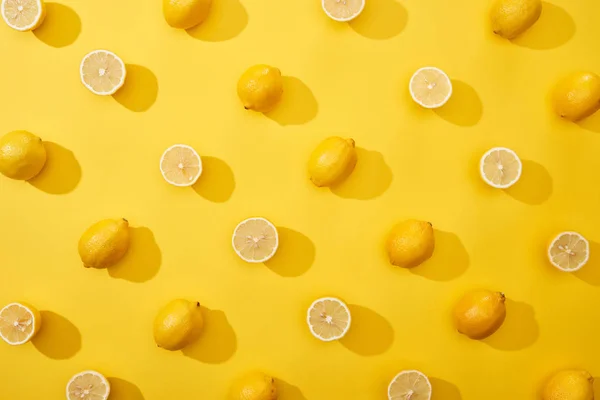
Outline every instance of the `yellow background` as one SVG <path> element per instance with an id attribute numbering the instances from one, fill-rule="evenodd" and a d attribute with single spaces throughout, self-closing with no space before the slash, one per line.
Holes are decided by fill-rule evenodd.
<path id="1" fill-rule="evenodd" d="M 43 310 L 44 328 L 32 343 L 15 348 L 0 343 L 0 399 L 63 399 L 65 382 L 77 371 L 94 368 L 112 379 L 114 400 L 223 399 L 233 378 L 257 368 L 280 378 L 281 400 L 385 399 L 388 381 L 402 369 L 420 369 L 431 377 L 435 400 L 534 399 L 547 374 L 564 367 L 580 367 L 600 376 L 597 309 L 600 304 L 600 226 L 598 222 L 600 151 L 600 114 L 578 125 L 558 120 L 549 109 L 547 95 L 554 82 L 569 71 L 584 69 L 600 72 L 597 49 L 599 3 L 591 0 L 551 0 L 537 25 L 514 43 L 493 36 L 487 23 L 487 1 L 369 0 L 363 16 L 351 24 L 335 23 L 324 16 L 319 1 L 217 0 L 206 24 L 188 33 L 170 28 L 163 19 L 160 2 L 108 0 L 100 1 L 63 0 L 48 4 L 47 22 L 35 33 L 20 33 L 0 24 L 2 90 L 0 132 L 26 128 L 48 142 L 49 165 L 31 184 L 0 178 L 1 271 L 0 302 L 26 301 Z M 449 310 L 464 290 L 480 286 L 507 293 L 509 314 L 503 327 L 490 338 L 478 343 L 456 333 Z M 124 263 L 110 270 L 85 270 L 75 249 L 80 234 L 97 219 L 126 217 L 134 228 L 132 248 Z M 155 348 L 151 323 L 159 307 L 179 297 L 200 301 L 206 308 L 206 334 L 192 349 L 172 353 Z M 319 141 L 334 134 L 356 139 L 360 160 L 350 179 L 335 190 L 313 188 L 306 175 L 306 160 Z M 431 221 L 436 229 L 436 251 L 431 261 L 411 271 L 390 266 L 382 246 L 385 235 L 395 223 L 408 217 Z M 268 116 L 243 110 L 234 87 L 243 70 L 257 62 L 278 66 L 286 77 L 282 105 Z M 229 240 L 236 223 L 250 216 L 265 216 L 280 228 L 280 250 L 267 265 L 247 265 L 234 254 Z M 114 97 L 96 97 L 79 82 L 78 67 L 84 54 L 99 47 L 113 50 L 128 64 L 127 85 Z M 306 307 L 320 296 L 339 296 L 349 304 L 354 317 L 351 331 L 342 342 L 322 343 L 311 336 L 305 322 Z M 413 71 L 427 64 L 441 67 L 453 78 L 455 91 L 450 103 L 436 112 L 419 108 L 410 99 L 406 86 Z M 175 143 L 188 143 L 202 154 L 206 171 L 194 188 L 176 188 L 163 181 L 157 165 L 163 150 Z M 490 146 L 510 146 L 524 161 L 522 181 L 508 191 L 490 189 L 478 177 L 477 160 Z M 576 230 L 591 239 L 591 261 L 579 274 L 560 273 L 546 262 L 545 248 L 550 237 L 563 230 Z"/>

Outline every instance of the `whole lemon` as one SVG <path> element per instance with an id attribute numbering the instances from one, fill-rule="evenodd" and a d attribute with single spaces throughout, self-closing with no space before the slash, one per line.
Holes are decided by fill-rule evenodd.
<path id="1" fill-rule="evenodd" d="M 252 372 L 236 380 L 231 388 L 230 395 L 230 400 L 276 400 L 278 396 L 274 378 L 263 373 L 256 371 L 257 372 Z"/>
<path id="2" fill-rule="evenodd" d="M 237 90 L 238 95 L 245 109 L 253 110 L 264 113 L 272 110 L 281 98 L 283 91 L 283 80 L 279 69 L 266 65 L 255 65 L 246 70 L 238 81 Z"/>
<path id="3" fill-rule="evenodd" d="M 311 180 L 317 187 L 330 186 L 338 183 L 349 175 L 353 170 L 357 161 L 357 153 L 355 147 L 355 143 L 353 139 L 346 139 L 339 137 L 329 137 L 320 143 L 311 154 L 308 164 L 308 172 Z"/>
<path id="4" fill-rule="evenodd" d="M 581 370 L 564 370 L 553 375 L 544 386 L 542 400 L 594 400 L 593 385 L 594 378 L 587 371 Z"/>
<path id="5" fill-rule="evenodd" d="M 121 219 L 115 220 L 111 219 L 107 219 L 98 222 L 88 228 L 80 238 L 78 248 L 80 257 L 86 268 L 106 268 L 112 266 L 124 257 L 129 248 L 130 240 L 129 225 L 127 219 Z"/>
<path id="6" fill-rule="evenodd" d="M 454 308 L 454 320 L 458 331 L 472 339 L 483 339 L 494 333 L 503 324 L 506 314 L 505 297 L 503 293 L 486 290 L 472 290 L 463 295 Z"/>
<path id="7" fill-rule="evenodd" d="M 497 0 L 494 4 L 491 11 L 491 19 L 493 32 L 507 39 L 513 39 L 531 27 L 540 17 L 542 10 L 542 4 L 541 0 Z"/>
<path id="8" fill-rule="evenodd" d="M 154 339 L 157 345 L 162 348 L 171 351 L 180 350 L 187 346 L 197 339 L 201 334 L 204 323 L 201 307 L 199 302 L 192 302 L 182 299 L 178 299 L 172 301 L 162 308 L 157 315 L 154 321 Z"/>
<path id="9" fill-rule="evenodd" d="M 212 0 L 163 0 L 163 12 L 166 22 L 172 27 L 180 29 L 189 29 L 203 22 L 207 17 L 211 6 Z"/>
<path id="10" fill-rule="evenodd" d="M 395 225 L 387 237 L 386 247 L 390 262 L 394 265 L 405 268 L 411 268 L 419 265 L 431 257 L 435 248 L 434 231 L 431 223 L 417 220 L 407 220 Z"/>
<path id="11" fill-rule="evenodd" d="M 560 116 L 571 121 L 577 121 L 593 114 L 600 108 L 600 76 L 592 72 L 575 72 L 565 77 L 555 86 L 552 98 L 553 106 L 556 113 Z"/>
<path id="12" fill-rule="evenodd" d="M 46 151 L 41 139 L 29 132 L 20 130 L 5 134 L 0 140 L 0 173 L 10 178 L 18 180 L 28 180 L 38 175 L 45 165 L 46 159 Z"/>

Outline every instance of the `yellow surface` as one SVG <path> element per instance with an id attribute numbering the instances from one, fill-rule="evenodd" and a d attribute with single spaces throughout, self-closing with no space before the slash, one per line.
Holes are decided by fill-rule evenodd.
<path id="1" fill-rule="evenodd" d="M 0 178 L 1 267 L 0 304 L 24 300 L 41 309 L 45 325 L 34 343 L 15 348 L 0 343 L 0 399 L 62 399 L 68 378 L 83 369 L 96 369 L 112 379 L 114 399 L 222 399 L 234 377 L 257 367 L 284 381 L 281 400 L 384 400 L 388 382 L 401 369 L 420 369 L 433 379 L 434 400 L 533 399 L 545 377 L 559 368 L 580 367 L 600 376 L 597 309 L 600 304 L 600 226 L 598 222 L 600 151 L 600 114 L 578 125 L 561 121 L 551 113 L 547 95 L 554 82 L 574 69 L 600 70 L 600 58 L 596 50 L 600 4 L 591 0 L 552 0 L 534 29 L 512 44 L 491 34 L 486 3 L 469 0 L 443 1 L 371 0 L 360 19 L 348 25 L 329 20 L 315 1 L 217 0 L 206 25 L 189 33 L 170 28 L 163 19 L 159 1 L 66 1 L 48 4 L 47 22 L 35 33 L 20 33 L 0 25 L 2 91 L 0 133 L 25 128 L 49 142 L 49 168 L 31 184 Z M 500 290 L 509 298 L 506 324 L 489 339 L 478 343 L 456 333 L 451 323 L 451 307 L 463 291 L 474 286 Z M 200 301 L 207 309 L 205 335 L 193 349 L 172 353 L 157 348 L 152 339 L 152 321 L 157 311 L 170 300 L 181 297 Z M 126 217 L 134 228 L 131 252 L 121 265 L 109 271 L 83 269 L 77 253 L 77 241 L 84 230 L 99 219 Z M 397 221 L 407 218 L 430 220 L 436 227 L 437 250 L 429 263 L 411 271 L 390 267 L 384 252 L 384 236 Z M 349 181 L 335 190 L 313 188 L 305 167 L 311 150 L 332 133 L 354 138 L 359 148 L 359 162 Z M 286 77 L 283 105 L 268 116 L 245 111 L 236 96 L 236 80 L 246 68 L 258 62 L 278 66 Z M 250 216 L 266 216 L 280 228 L 279 254 L 265 266 L 244 264 L 231 249 L 231 233 L 238 222 Z M 115 98 L 94 96 L 80 82 L 77 69 L 82 56 L 96 48 L 111 49 L 128 64 L 128 82 Z M 306 309 L 315 297 L 338 296 L 348 302 L 354 318 L 351 331 L 343 342 L 321 343 L 311 336 L 305 322 Z M 412 72 L 424 65 L 440 66 L 454 80 L 454 98 L 439 112 L 421 109 L 410 100 L 407 85 Z M 205 172 L 193 189 L 173 187 L 164 182 L 157 166 L 163 150 L 178 141 L 194 146 L 204 158 Z M 511 147 L 524 159 L 524 174 L 513 190 L 495 190 L 482 184 L 476 167 L 480 156 L 491 146 Z M 560 273 L 546 262 L 545 246 L 561 230 L 576 230 L 591 239 L 591 261 L 579 274 Z"/>

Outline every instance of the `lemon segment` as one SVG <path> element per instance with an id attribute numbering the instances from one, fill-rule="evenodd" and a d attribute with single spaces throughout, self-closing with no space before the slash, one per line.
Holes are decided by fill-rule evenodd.
<path id="1" fill-rule="evenodd" d="M 438 108 L 444 105 L 450 98 L 453 90 L 451 81 L 447 74 L 438 68 L 432 67 L 425 67 L 416 71 L 411 78 L 409 85 L 409 90 L 412 97 L 415 102 L 425 108 L 432 109 Z"/>
<path id="2" fill-rule="evenodd" d="M 34 307 L 20 303 L 12 303 L 5 306 L 0 312 L 0 337 L 7 343 L 11 345 L 21 345 L 30 341 L 37 333 L 41 327 L 42 322 L 40 313 Z"/>
<path id="3" fill-rule="evenodd" d="M 346 304 L 337 298 L 330 297 L 326 297 L 315 300 L 308 309 L 307 316 L 307 323 L 313 336 L 323 341 L 331 341 L 338 340 L 345 336 L 349 329 L 351 324 L 351 316 L 350 311 Z"/>
<path id="4" fill-rule="evenodd" d="M 542 396 L 542 400 L 594 400 L 594 391 L 593 386 L 594 380 L 589 372 L 582 370 L 564 370 L 556 373 L 547 381 L 543 389 Z"/>
<path id="5" fill-rule="evenodd" d="M 169 183 L 175 186 L 185 187 L 194 185 L 202 174 L 202 162 L 198 153 L 190 146 L 182 144 L 177 144 L 168 148 L 163 154 L 160 161 L 160 168 L 163 178 Z"/>
<path id="6" fill-rule="evenodd" d="M 495 188 L 505 189 L 511 187 L 520 179 L 522 171 L 522 163 L 520 159 L 514 151 L 507 148 L 497 147 L 489 150 L 483 155 L 480 161 L 480 174 L 483 180 L 489 185 Z"/>
<path id="7" fill-rule="evenodd" d="M 250 218 L 243 221 L 238 224 L 235 229 L 232 238 L 232 246 L 240 258 L 249 263 L 260 263 L 268 261 L 276 252 L 278 248 L 278 232 L 274 225 L 269 221 L 264 218 Z"/>
<path id="8" fill-rule="evenodd" d="M 497 0 L 493 5 L 491 11 L 491 22 L 494 33 L 507 39 L 513 39 L 531 27 L 539 18 L 542 12 L 542 0 Z"/>
<path id="9" fill-rule="evenodd" d="M 503 293 L 486 290 L 473 290 L 464 294 L 454 307 L 453 314 L 456 327 L 459 333 L 461 333 L 472 339 L 478 340 L 486 338 L 496 332 L 504 322 L 506 315 L 505 297 Z"/>
<path id="10" fill-rule="evenodd" d="M 322 6 L 325 13 L 332 19 L 339 22 L 347 22 L 353 20 L 361 14 L 365 6 L 365 0 L 322 0 Z"/>
<path id="11" fill-rule="evenodd" d="M 41 25 L 45 17 L 45 3 L 41 0 L 3 0 L 0 6 L 0 10 L 3 18 L 7 25 L 12 28 L 19 31 L 29 31 L 35 29 Z"/>
<path id="12" fill-rule="evenodd" d="M 27 131 L 13 131 L 5 135 L 0 138 L 0 173 L 12 179 L 19 180 L 30 180 L 39 174 L 45 165 L 47 158 L 47 152 L 41 139 Z"/>
<path id="13" fill-rule="evenodd" d="M 274 378 L 259 371 L 255 371 L 247 374 L 235 380 L 230 390 L 228 400 L 277 400 L 278 396 Z"/>
<path id="14" fill-rule="evenodd" d="M 107 400 L 110 393 L 110 385 L 107 379 L 101 374 L 95 371 L 84 371 L 73 376 L 68 383 L 66 389 L 66 394 L 67 400 Z"/>
<path id="15" fill-rule="evenodd" d="M 560 80 L 554 88 L 552 95 L 552 100 L 554 111 L 561 117 L 571 121 L 576 122 L 593 114 L 600 108 L 600 76 L 592 72 L 574 72 Z"/>
<path id="16" fill-rule="evenodd" d="M 412 370 L 408 370 L 406 371 L 402 371 L 393 378 L 388 387 L 388 400 L 430 400 L 432 393 L 432 386 L 427 376 L 420 371 Z"/>
<path id="17" fill-rule="evenodd" d="M 589 242 L 580 234 L 576 232 L 563 232 L 553 239 L 548 249 L 548 257 L 551 264 L 562 271 L 569 272 L 573 272 L 579 270 L 588 262 L 590 253 Z"/>
<path id="18" fill-rule="evenodd" d="M 126 68 L 124 62 L 115 54 L 106 50 L 97 50 L 87 54 L 82 60 L 80 66 L 80 77 L 83 84 L 93 93 L 99 95 L 112 95 L 124 85 L 126 74 Z"/>

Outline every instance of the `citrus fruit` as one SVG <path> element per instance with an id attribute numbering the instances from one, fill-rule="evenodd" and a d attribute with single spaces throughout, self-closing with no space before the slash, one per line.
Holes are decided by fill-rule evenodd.
<path id="1" fill-rule="evenodd" d="M 564 370 L 556 373 L 547 381 L 543 388 L 542 397 L 543 400 L 594 400 L 593 378 L 588 371 L 580 370 Z"/>
<path id="2" fill-rule="evenodd" d="M 307 322 L 311 332 L 315 337 L 323 341 L 331 341 L 340 339 L 345 336 L 349 329 L 351 324 L 351 318 L 350 311 L 346 304 L 337 298 L 329 297 L 326 297 L 315 300 L 308 309 L 307 316 Z"/>
<path id="3" fill-rule="evenodd" d="M 452 94 L 452 84 L 450 79 L 444 71 L 434 67 L 425 67 L 416 71 L 411 78 L 409 85 L 409 90 L 412 97 L 415 102 L 425 108 L 432 109 L 438 108 L 444 105 L 450 98 Z"/>
<path id="4" fill-rule="evenodd" d="M 578 121 L 595 113 L 600 107 L 600 76 L 593 72 L 585 71 L 578 71 L 570 74 L 560 80 L 554 88 L 552 95 L 552 101 L 555 112 L 561 117 L 574 122 Z"/>
<path id="5" fill-rule="evenodd" d="M 464 294 L 454 307 L 453 315 L 456 327 L 458 331 L 472 339 L 483 339 L 494 333 L 503 323 L 506 315 L 505 296 L 503 293 L 486 290 L 473 290 Z"/>
<path id="6" fill-rule="evenodd" d="M 355 143 L 353 139 L 346 139 L 339 137 L 329 137 L 320 143 L 314 150 L 309 158 L 308 167 L 308 172 L 311 180 L 317 187 L 330 186 L 335 185 L 351 174 L 357 162 L 357 153 L 355 147 Z"/>
<path id="7" fill-rule="evenodd" d="M 96 223 L 87 229 L 81 237 L 79 241 L 78 249 L 81 260 L 86 268 L 106 268 L 115 264 L 123 258 L 129 249 L 130 239 L 129 225 L 127 219 L 120 219 L 116 220 L 110 219 L 106 219 Z"/>
<path id="8" fill-rule="evenodd" d="M 261 112 L 267 112 L 273 109 L 282 97 L 283 89 L 283 81 L 280 69 L 263 64 L 253 66 L 244 72 L 238 81 L 237 90 L 238 95 L 245 109 Z"/>
<path id="9" fill-rule="evenodd" d="M 42 141 L 40 138 L 26 131 L 21 130 L 8 133 L 0 138 L 0 173 L 10 178 L 18 180 L 28 180 L 33 178 L 39 174 L 45 165 L 47 156 L 46 150 Z"/>
<path id="10" fill-rule="evenodd" d="M 333 20 L 341 22 L 347 22 L 353 20 L 361 14 L 365 6 L 365 0 L 322 0 L 322 7 L 326 14 Z"/>
<path id="11" fill-rule="evenodd" d="M 190 146 L 182 144 L 177 144 L 168 148 L 163 154 L 160 161 L 160 168 L 163 178 L 169 183 L 175 186 L 184 187 L 194 185 L 202 173 L 202 162 L 200 157 L 196 151 Z"/>
<path id="12" fill-rule="evenodd" d="M 67 400 L 107 400 L 110 393 L 110 385 L 107 379 L 101 374 L 95 371 L 85 371 L 77 374 L 71 378 L 66 387 L 66 394 Z"/>
<path id="13" fill-rule="evenodd" d="M 212 0 L 163 0 L 163 12 L 166 22 L 172 27 L 182 29 L 189 29 L 203 22 L 207 18 L 211 6 Z"/>
<path id="14" fill-rule="evenodd" d="M 199 337 L 203 329 L 204 321 L 199 302 L 192 302 L 182 299 L 177 299 L 164 306 L 159 312 L 155 318 L 154 323 L 154 338 L 158 347 L 171 351 L 180 350 L 192 343 Z"/>
<path id="15" fill-rule="evenodd" d="M 28 342 L 35 336 L 41 327 L 42 322 L 40 314 L 34 307 L 20 303 L 10 303 L 0 310 L 0 337 L 7 343 L 11 345 L 20 345 Z"/>
<path id="16" fill-rule="evenodd" d="M 388 400 L 430 400 L 432 393 L 432 387 L 427 376 L 422 373 L 422 372 L 414 370 L 408 370 L 401 372 L 395 376 L 388 386 Z"/>
<path id="17" fill-rule="evenodd" d="M 582 268 L 588 262 L 590 251 L 588 241 L 580 234 L 576 232 L 563 232 L 553 239 L 548 249 L 548 257 L 551 264 L 562 271 L 573 272 Z"/>
<path id="18" fill-rule="evenodd" d="M 400 223 L 393 227 L 387 238 L 386 245 L 387 253 L 391 264 L 399 267 L 408 268 L 416 267 L 431 257 L 433 253 L 435 245 L 434 231 L 431 223 L 423 221 L 412 220 L 408 220 Z"/>
<path id="19" fill-rule="evenodd" d="M 12 28 L 19 31 L 25 31 L 34 30 L 42 24 L 46 14 L 45 5 L 43 0 L 2 0 L 0 7 L 2 16 L 7 25 Z"/>
<path id="20" fill-rule="evenodd" d="M 491 20 L 494 33 L 507 39 L 513 39 L 531 27 L 540 17 L 542 10 L 542 0 L 497 0 L 493 5 L 491 11 Z"/>
<path id="21" fill-rule="evenodd" d="M 274 378 L 258 371 L 255 371 L 247 374 L 235 380 L 230 390 L 229 400 L 277 400 L 278 396 Z"/>
<path id="22" fill-rule="evenodd" d="M 233 248 L 240 258 L 247 262 L 254 263 L 259 263 L 268 261 L 276 252 L 278 247 L 278 233 L 276 227 L 270 222 L 264 218 L 249 218 L 239 223 L 236 227 L 233 234 L 232 241 Z"/>
<path id="23" fill-rule="evenodd" d="M 106 50 L 97 50 L 91 52 L 84 57 L 80 65 L 80 75 L 82 83 L 91 91 L 95 94 L 100 95 L 111 95 L 121 88 L 125 82 L 126 72 L 125 63 L 115 54 Z"/>
<path id="24" fill-rule="evenodd" d="M 522 163 L 520 159 L 514 151 L 507 148 L 497 147 L 489 150 L 483 155 L 480 161 L 480 174 L 483 180 L 489 185 L 495 188 L 505 189 L 511 187 L 520 179 L 522 171 Z"/>

